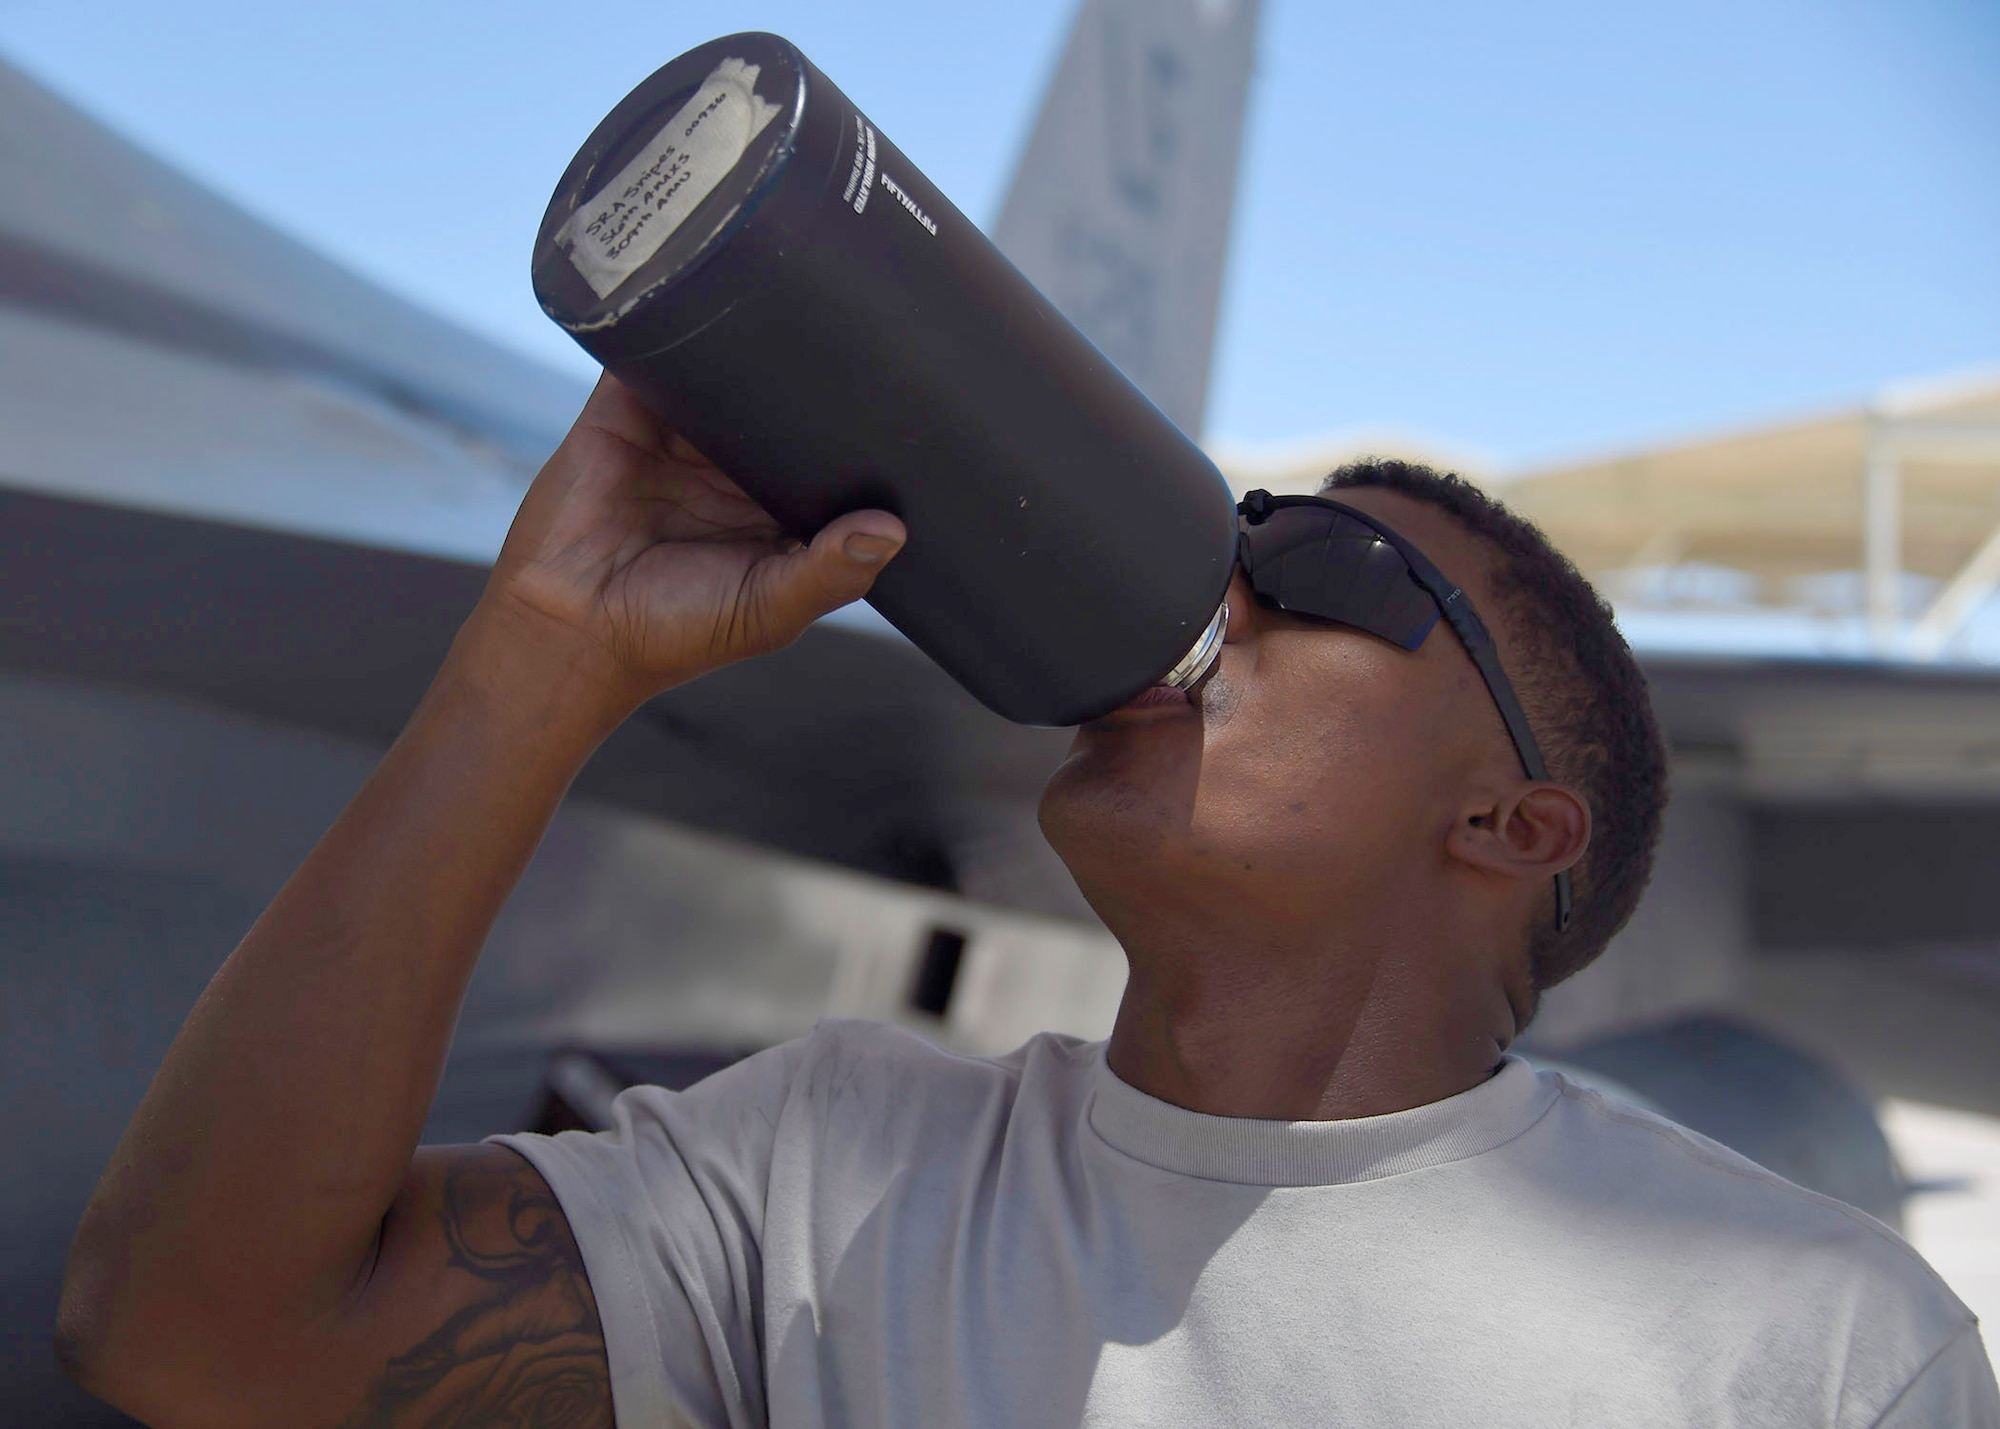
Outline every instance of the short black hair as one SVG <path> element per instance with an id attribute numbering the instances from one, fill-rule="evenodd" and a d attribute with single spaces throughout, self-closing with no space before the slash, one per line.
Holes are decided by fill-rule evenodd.
<path id="1" fill-rule="evenodd" d="M 1592 812 L 1592 834 L 1587 853 L 1572 874 L 1576 902 L 1569 929 L 1558 934 L 1550 917 L 1529 929 L 1530 970 L 1536 993 L 1558 984 L 1592 962 L 1631 917 L 1650 876 L 1667 794 L 1667 755 L 1642 672 L 1616 625 L 1611 608 L 1572 563 L 1533 525 L 1462 477 L 1401 460 L 1369 459 L 1343 465 L 1324 481 L 1322 494 L 1369 487 L 1394 491 L 1442 510 L 1495 553 L 1489 577 L 1503 608 L 1486 616 L 1504 621 L 1513 646 L 1509 674 L 1554 779 L 1582 793 Z"/>

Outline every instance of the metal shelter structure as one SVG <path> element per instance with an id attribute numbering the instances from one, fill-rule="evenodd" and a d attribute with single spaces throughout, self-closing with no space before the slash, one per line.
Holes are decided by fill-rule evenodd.
<path id="1" fill-rule="evenodd" d="M 1635 624 L 1635 643 L 1646 645 L 1659 616 L 1749 617 L 1784 641 L 1787 652 L 1934 664 L 1965 654 L 1966 637 L 2000 584 L 2000 368 L 1890 386 L 1859 407 L 1663 446 L 1510 473 L 1400 434 L 1358 434 L 1224 463 L 1238 485 L 1307 491 L 1343 460 L 1377 451 L 1424 457 L 1480 481 L 1548 532 Z"/>

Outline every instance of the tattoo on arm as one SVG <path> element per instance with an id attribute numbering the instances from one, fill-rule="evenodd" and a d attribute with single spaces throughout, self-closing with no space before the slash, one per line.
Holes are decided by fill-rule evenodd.
<path id="1" fill-rule="evenodd" d="M 504 1159 L 479 1154 L 451 1164 L 445 1172 L 439 1218 L 451 1269 L 478 1277 L 479 1292 L 422 1341 L 390 1362 L 343 1429 L 437 1429 L 492 1425 L 515 1429 L 613 1429 L 608 1369 L 598 1313 L 574 1237 L 555 1197 L 537 1172 L 511 1152 Z"/>

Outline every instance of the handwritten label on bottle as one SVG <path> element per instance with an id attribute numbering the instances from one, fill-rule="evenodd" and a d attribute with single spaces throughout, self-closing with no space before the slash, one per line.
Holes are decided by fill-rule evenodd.
<path id="1" fill-rule="evenodd" d="M 599 299 L 606 298 L 653 255 L 732 169 L 781 108 L 755 94 L 759 68 L 734 57 L 723 60 L 643 150 L 629 161 L 591 200 L 574 211 L 555 237 Z"/>

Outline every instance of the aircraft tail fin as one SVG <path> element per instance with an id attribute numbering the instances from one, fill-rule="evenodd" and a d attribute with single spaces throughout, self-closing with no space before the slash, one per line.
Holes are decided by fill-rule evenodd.
<path id="1" fill-rule="evenodd" d="M 1199 437 L 1206 397 L 1258 18 L 1259 0 L 1084 0 L 994 228 L 995 243 L 1184 431 Z"/>

